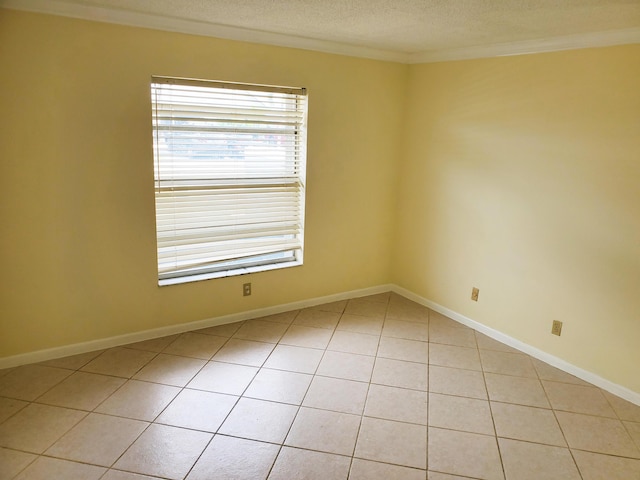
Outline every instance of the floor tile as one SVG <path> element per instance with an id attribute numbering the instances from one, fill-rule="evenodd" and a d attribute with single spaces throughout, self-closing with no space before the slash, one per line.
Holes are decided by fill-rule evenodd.
<path id="1" fill-rule="evenodd" d="M 609 402 L 620 419 L 640 423 L 640 406 L 632 403 L 617 396 L 603 390 L 602 393 Z"/>
<path id="2" fill-rule="evenodd" d="M 154 424 L 147 429 L 114 465 L 115 468 L 143 474 L 159 476 L 177 480 L 185 477 L 211 439 L 212 434 L 167 426 Z"/>
<path id="3" fill-rule="evenodd" d="M 412 340 L 423 341 L 427 341 L 429 337 L 428 331 L 428 325 L 419 323 L 395 319 L 391 318 L 387 318 L 384 323 L 382 334 L 384 336 Z"/>
<path id="4" fill-rule="evenodd" d="M 339 300 L 335 302 L 323 303 L 319 305 L 315 305 L 312 307 L 308 307 L 316 310 L 321 310 L 324 312 L 328 312 L 343 313 L 345 308 L 347 307 L 347 300 Z"/>
<path id="5" fill-rule="evenodd" d="M 330 453 L 352 456 L 360 424 L 361 416 L 302 407 L 296 417 L 284 445 Z"/>
<path id="6" fill-rule="evenodd" d="M 471 478 L 469 477 L 464 477 L 437 472 L 428 471 L 428 480 L 468 480 Z"/>
<path id="7" fill-rule="evenodd" d="M 226 337 L 216 336 L 205 334 L 190 332 L 186 332 L 181 335 L 167 347 L 162 352 L 168 354 L 195 358 L 205 360 L 209 360 L 228 340 Z"/>
<path id="8" fill-rule="evenodd" d="M 110 469 L 101 480 L 158 480 L 158 477 L 153 477 L 134 473 L 121 471 L 120 470 Z"/>
<path id="9" fill-rule="evenodd" d="M 427 425 L 427 393 L 418 391 L 372 384 L 369 389 L 364 414 L 366 416 L 417 424 Z"/>
<path id="10" fill-rule="evenodd" d="M 392 318 L 407 321 L 411 321 L 419 323 L 428 323 L 429 313 L 429 309 L 414 302 L 404 299 L 400 300 L 396 300 L 396 297 L 391 297 L 387 311 L 386 318 Z"/>
<path id="11" fill-rule="evenodd" d="M 489 480 L 500 480 L 504 478 L 496 437 L 441 429 L 429 427 L 429 470 Z"/>
<path id="12" fill-rule="evenodd" d="M 206 360 L 166 354 L 162 353 L 157 356 L 137 373 L 133 378 L 138 380 L 175 386 L 184 387 L 202 368 L 206 364 Z"/>
<path id="13" fill-rule="evenodd" d="M 483 372 L 430 365 L 429 368 L 429 391 L 431 392 L 454 395 L 482 399 L 488 399 Z"/>
<path id="14" fill-rule="evenodd" d="M 180 392 L 180 388 L 171 386 L 150 383 L 133 380 L 131 380 L 126 383 L 117 391 L 95 409 L 95 412 L 119 416 L 134 419 L 146 421 L 153 421 L 173 399 Z"/>
<path id="15" fill-rule="evenodd" d="M 288 447 L 283 447 L 277 458 L 271 473 L 268 478 L 271 480 L 290 480 L 294 479 L 317 480 L 346 480 L 350 465 L 350 459 L 347 457 L 331 454 L 299 449 Z"/>
<path id="16" fill-rule="evenodd" d="M 568 444 L 571 448 L 606 454 L 636 458 L 640 458 L 640 451 L 631 438 L 624 426 L 619 420 L 565 412 L 556 412 L 557 419 L 563 431 Z"/>
<path id="17" fill-rule="evenodd" d="M 107 467 L 111 466 L 137 438 L 145 430 L 149 424 L 145 422 L 98 414 L 89 414 L 56 442 L 46 451 L 46 455 L 74 461 Z"/>
<path id="18" fill-rule="evenodd" d="M 33 401 L 66 378 L 72 374 L 72 370 L 58 368 L 39 365 L 25 365 L 14 369 L 10 372 L 0 378 L 0 396 L 29 401 Z"/>
<path id="19" fill-rule="evenodd" d="M 532 478 L 572 480 L 640 480 L 640 407 L 397 294 L 388 292 L 193 331 L 0 371 L 0 478 L 22 479 L 57 478 L 116 480 L 193 480 L 282 478 L 447 480 L 525 480 Z"/>
<path id="20" fill-rule="evenodd" d="M 286 345 L 277 345 L 268 358 L 264 365 L 267 368 L 283 370 L 295 372 L 311 374 L 315 373 L 322 358 L 324 350 Z"/>
<path id="21" fill-rule="evenodd" d="M 345 309 L 344 313 L 348 314 L 365 316 L 382 319 L 384 318 L 388 304 L 377 301 L 370 301 L 365 299 L 357 298 L 349 300 Z"/>
<path id="22" fill-rule="evenodd" d="M 547 397 L 539 380 L 536 379 L 494 374 L 490 373 L 485 373 L 485 379 L 489 396 L 492 401 L 496 401 L 545 408 L 550 408 Z"/>
<path id="23" fill-rule="evenodd" d="M 294 310 L 260 317 L 259 319 L 265 321 L 290 325 L 298 314 L 299 314 L 300 310 Z"/>
<path id="24" fill-rule="evenodd" d="M 37 402 L 52 405 L 78 409 L 83 410 L 92 410 L 123 385 L 126 380 L 122 378 L 83 372 L 75 372 L 42 396 L 38 398 Z"/>
<path id="25" fill-rule="evenodd" d="M 392 292 L 388 291 L 382 293 L 367 295 L 368 296 L 358 297 L 356 300 L 371 302 L 375 302 L 379 303 L 388 304 L 392 295 Z"/>
<path id="26" fill-rule="evenodd" d="M 429 325 L 429 313 L 427 307 L 421 307 L 421 310 L 405 309 L 390 303 L 385 319 L 390 320 L 397 320 L 409 322 L 418 323 L 425 325 Z"/>
<path id="27" fill-rule="evenodd" d="M 381 463 L 355 458 L 352 463 L 349 476 L 349 480 L 426 480 L 426 472 L 422 470 L 406 467 Z"/>
<path id="28" fill-rule="evenodd" d="M 340 301 L 330 302 L 314 306 L 309 308 L 325 311 L 338 313 L 342 314 L 347 304 L 347 300 L 342 300 Z"/>
<path id="29" fill-rule="evenodd" d="M 81 370 L 83 371 L 121 377 L 130 378 L 155 357 L 157 353 L 125 348 L 113 348 L 106 351 L 84 366 Z"/>
<path id="30" fill-rule="evenodd" d="M 28 402 L 20 400 L 0 397 L 0 424 L 22 409 L 29 404 Z"/>
<path id="31" fill-rule="evenodd" d="M 525 377 L 537 379 L 538 377 L 530 357 L 523 354 L 502 352 L 486 350 L 480 350 L 480 354 L 483 371 L 487 372 L 521 377 Z"/>
<path id="32" fill-rule="evenodd" d="M 155 421 L 157 423 L 209 432 L 216 432 L 238 400 L 236 396 L 196 390 L 183 389 Z"/>
<path id="33" fill-rule="evenodd" d="M 585 414 L 616 418 L 618 417 L 598 387 L 576 385 L 542 380 L 542 383 L 547 395 L 553 409 Z"/>
<path id="34" fill-rule="evenodd" d="M 227 342 L 212 358 L 216 361 L 258 367 L 262 365 L 271 353 L 276 344 L 230 338 Z"/>
<path id="35" fill-rule="evenodd" d="M 278 445 L 220 435 L 216 435 L 197 462 L 187 477 L 187 480 L 265 480 L 280 449 Z"/>
<path id="36" fill-rule="evenodd" d="M 126 347 L 134 349 L 148 351 L 157 353 L 161 352 L 178 338 L 180 334 L 176 334 L 143 341 L 127 344 Z"/>
<path id="37" fill-rule="evenodd" d="M 201 329 L 195 330 L 194 333 L 206 334 L 211 335 L 230 338 L 244 323 L 242 320 L 241 322 L 229 323 Z"/>
<path id="38" fill-rule="evenodd" d="M 370 382 L 375 362 L 375 357 L 341 352 L 326 351 L 318 368 L 317 375 L 364 382 Z"/>
<path id="39" fill-rule="evenodd" d="M 41 480 L 62 479 L 85 480 L 99 480 L 106 471 L 105 468 L 73 462 L 54 458 L 40 457 L 13 480 Z"/>
<path id="40" fill-rule="evenodd" d="M 10 367 L 12 368 L 8 368 L 0 369 L 0 378 L 8 374 L 12 371 L 19 367 Z"/>
<path id="41" fill-rule="evenodd" d="M 430 325 L 429 330 L 429 342 L 434 343 L 451 345 L 474 348 L 477 348 L 475 333 L 472 329 L 464 328 L 460 328 L 444 326 Z"/>
<path id="42" fill-rule="evenodd" d="M 437 326 L 445 326 L 457 328 L 467 328 L 466 326 L 448 317 L 433 310 L 429 310 L 429 324 Z"/>
<path id="43" fill-rule="evenodd" d="M 287 324 L 272 322 L 271 322 L 258 319 L 245 321 L 241 328 L 233 335 L 233 338 L 266 342 L 271 343 L 277 343 L 288 328 Z"/>
<path id="44" fill-rule="evenodd" d="M 491 405 L 495 427 L 498 436 L 501 437 L 557 446 L 567 447 L 567 445 L 553 411 L 546 409 L 517 405 L 496 402 L 492 402 Z"/>
<path id="45" fill-rule="evenodd" d="M 279 344 L 311 348 L 322 349 L 326 348 L 331 338 L 332 330 L 322 328 L 308 327 L 300 325 L 291 325 L 285 334 L 281 339 Z"/>
<path id="46" fill-rule="evenodd" d="M 482 371 L 478 349 L 472 348 L 446 345 L 430 343 L 429 346 L 429 364 L 447 367 Z"/>
<path id="47" fill-rule="evenodd" d="M 276 443 L 283 442 L 298 410 L 296 406 L 246 398 L 241 398 L 220 428 L 218 433 L 255 440 Z"/>
<path id="48" fill-rule="evenodd" d="M 573 450 L 572 452 L 581 474 L 583 480 L 634 480 L 640 478 L 640 460 L 631 459 L 599 454 L 595 453 Z"/>
<path id="49" fill-rule="evenodd" d="M 426 391 L 428 388 L 428 372 L 427 365 L 423 364 L 383 358 L 377 358 L 375 362 L 371 383 L 412 389 Z"/>
<path id="50" fill-rule="evenodd" d="M 538 376 L 542 380 L 548 380 L 558 382 L 589 386 L 590 384 L 574 376 L 537 359 L 531 358 Z"/>
<path id="51" fill-rule="evenodd" d="M 207 363 L 202 369 L 187 386 L 190 388 L 234 395 L 241 395 L 250 383 L 258 371 L 258 368 L 254 367 L 212 361 Z"/>
<path id="52" fill-rule="evenodd" d="M 636 444 L 636 445 L 640 450 L 640 423 L 624 421 L 623 422 L 629 434 L 632 438 Z"/>
<path id="53" fill-rule="evenodd" d="M 355 457 L 363 459 L 422 469 L 426 469 L 427 435 L 427 427 L 422 425 L 406 424 L 393 421 L 364 417 L 360 429 L 356 446 Z"/>
<path id="54" fill-rule="evenodd" d="M 254 398 L 298 405 L 301 404 L 313 377 L 312 375 L 263 368 L 257 374 L 245 392 L 243 396 Z"/>
<path id="55" fill-rule="evenodd" d="M 389 304 L 405 304 L 409 306 L 413 306 L 427 309 L 426 308 L 414 301 L 398 293 L 391 291 L 389 295 Z"/>
<path id="56" fill-rule="evenodd" d="M 344 331 L 340 331 L 336 330 L 327 348 L 328 350 L 372 356 L 376 355 L 377 348 L 380 336 Z"/>
<path id="57" fill-rule="evenodd" d="M 11 479 L 24 469 L 38 457 L 35 455 L 27 453 L 0 447 L 0 479 Z"/>
<path id="58" fill-rule="evenodd" d="M 369 317 L 349 314 L 343 314 L 336 328 L 339 330 L 376 335 L 380 335 L 382 331 L 383 322 L 382 318 Z"/>
<path id="59" fill-rule="evenodd" d="M 523 353 L 518 350 L 503 343 L 492 338 L 477 331 L 475 331 L 477 345 L 479 349 L 487 350 L 491 350 L 504 352 L 511 353 Z"/>
<path id="60" fill-rule="evenodd" d="M 294 325 L 299 325 L 303 326 L 321 328 L 333 330 L 340 319 L 340 313 L 323 311 L 324 310 L 314 309 L 314 308 L 301 310 L 293 322 Z"/>
<path id="61" fill-rule="evenodd" d="M 363 411 L 369 385 L 366 383 L 334 378 L 316 376 L 311 383 L 309 390 L 303 402 L 304 406 L 312 407 L 346 413 L 356 414 L 360 415 Z"/>
<path id="62" fill-rule="evenodd" d="M 0 446 L 6 447 L 33 453 L 42 453 L 83 418 L 86 416 L 86 412 L 51 406 L 35 404 L 30 404 L 0 425 Z"/>
<path id="63" fill-rule="evenodd" d="M 103 350 L 99 350 L 55 359 L 39 363 L 40 365 L 59 368 L 75 370 L 79 369 L 95 358 L 103 352 Z"/>
<path id="64" fill-rule="evenodd" d="M 428 364 L 428 343 L 426 342 L 381 336 L 377 356 L 387 358 L 398 360 L 402 360 Z"/>
<path id="65" fill-rule="evenodd" d="M 495 435 L 494 426 L 488 401 L 483 400 L 430 393 L 429 396 L 429 415 L 428 413 L 429 426 L 491 435 Z"/>
<path id="66" fill-rule="evenodd" d="M 500 450 L 507 480 L 582 480 L 569 449 L 559 447 L 505 439 L 499 439 Z"/>

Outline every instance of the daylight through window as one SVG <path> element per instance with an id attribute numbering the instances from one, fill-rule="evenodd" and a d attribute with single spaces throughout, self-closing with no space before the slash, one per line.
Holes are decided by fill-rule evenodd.
<path id="1" fill-rule="evenodd" d="M 228 83 L 161 77 L 152 77 L 152 94 L 156 220 L 159 284 L 163 285 L 293 266 L 302 264 L 303 250 L 306 149 L 306 112 L 307 98 L 305 89 Z"/>

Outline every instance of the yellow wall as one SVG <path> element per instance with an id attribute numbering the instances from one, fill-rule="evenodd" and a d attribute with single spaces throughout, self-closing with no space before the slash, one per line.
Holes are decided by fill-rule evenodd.
<path id="1" fill-rule="evenodd" d="M 390 277 L 389 254 L 391 242 L 397 154 L 403 110 L 403 89 L 409 67 L 402 65 L 69 19 L 0 9 L 0 182 L 2 285 L 0 296 L 0 357 L 6 356 L 327 295 L 386 283 Z M 156 271 L 153 176 L 149 82 L 152 74 L 307 87 L 309 92 L 308 174 L 305 266 L 232 278 L 158 288 Z M 253 282 L 253 296 L 245 298 L 241 296 L 241 283 Z"/>
<path id="2" fill-rule="evenodd" d="M 275 305 L 392 282 L 444 306 L 640 393 L 640 294 L 640 45 L 480 60 L 411 66 L 10 11 L 0 9 L 0 206 L 3 279 L 0 297 L 0 357 Z M 304 267 L 161 288 L 157 287 L 156 270 L 149 78 L 153 74 L 308 87 L 310 94 L 306 247 Z M 552 319 L 565 321 L 561 338 L 549 334 Z M 253 282 L 253 296 L 241 297 L 241 283 Z M 480 302 L 469 301 L 471 286 L 480 287 Z"/>
<path id="3" fill-rule="evenodd" d="M 626 387 L 640 393 L 640 93 L 640 45 L 412 66 L 409 74 L 406 151 L 401 169 L 393 277 L 394 282 L 428 299 Z M 565 322 L 561 338 L 550 335 L 552 319 Z M 480 287 L 479 303 L 469 300 L 472 286 Z"/>

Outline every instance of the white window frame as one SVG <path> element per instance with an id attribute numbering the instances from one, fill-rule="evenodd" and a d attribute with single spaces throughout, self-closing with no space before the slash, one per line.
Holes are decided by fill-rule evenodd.
<path id="1" fill-rule="evenodd" d="M 303 88 L 284 87 L 154 76 L 151 81 L 158 274 L 158 282 L 161 286 L 303 265 L 306 162 L 307 91 Z"/>

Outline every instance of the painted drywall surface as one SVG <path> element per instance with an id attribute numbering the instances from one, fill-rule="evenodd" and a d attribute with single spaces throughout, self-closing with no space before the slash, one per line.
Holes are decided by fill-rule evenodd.
<path id="1" fill-rule="evenodd" d="M 630 389 L 640 393 L 640 139 L 640 45 L 481 60 L 419 65 L 410 68 L 405 155 L 401 169 L 392 281 L 424 297 Z M 550 334 L 553 319 L 565 322 L 561 338 Z M 472 286 L 480 288 L 479 303 L 470 300 Z"/>
<path id="2" fill-rule="evenodd" d="M 402 116 L 402 90 L 408 69 L 403 65 L 97 23 L 0 9 L 0 105 L 0 163 L 3 279 L 0 297 L 0 357 L 275 305 L 387 283 L 392 230 L 395 167 Z M 309 92 L 309 112 L 305 266 L 301 267 L 160 288 L 156 276 L 153 177 L 149 81 L 152 74 L 307 87 Z M 241 296 L 241 283 L 253 282 L 253 296 L 245 298 Z"/>

